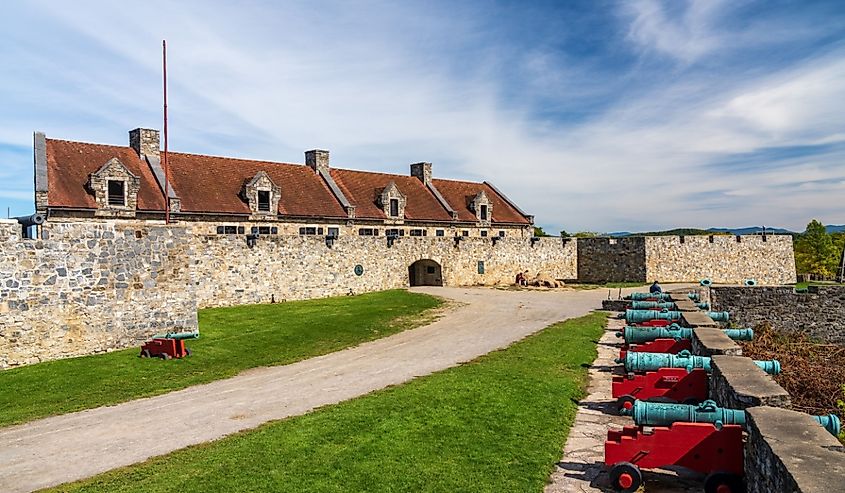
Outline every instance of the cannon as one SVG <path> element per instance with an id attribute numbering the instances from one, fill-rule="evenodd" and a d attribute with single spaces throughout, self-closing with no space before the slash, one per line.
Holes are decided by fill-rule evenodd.
<path id="1" fill-rule="evenodd" d="M 746 423 L 745 410 L 719 408 L 713 401 L 706 401 L 696 406 L 635 401 L 631 407 L 623 409 L 622 414 L 633 416 L 636 426 L 627 426 L 620 430 L 609 430 L 605 444 L 605 463 L 609 468 L 610 483 L 615 489 L 627 492 L 635 492 L 642 484 L 641 468 L 662 468 L 668 466 L 681 466 L 707 475 L 704 481 L 704 492 L 743 491 L 742 477 L 744 473 L 742 432 Z M 840 427 L 839 419 L 834 415 L 812 417 L 831 433 L 838 432 Z M 644 426 L 654 427 L 646 433 Z"/>
<path id="2" fill-rule="evenodd" d="M 697 405 L 648 402 L 636 400 L 631 407 L 622 410 L 620 414 L 632 416 L 636 426 L 667 426 L 677 422 L 702 423 L 711 423 L 717 426 L 728 425 L 738 425 L 744 427 L 747 423 L 744 409 L 719 408 L 713 400 L 707 400 Z M 834 436 L 838 436 L 841 430 L 841 423 L 837 415 L 832 414 L 824 415 L 810 416 Z"/>
<path id="3" fill-rule="evenodd" d="M 634 292 L 625 298 L 635 301 L 656 300 L 670 300 L 672 296 L 668 293 L 656 293 Z"/>
<path id="4" fill-rule="evenodd" d="M 616 363 L 624 363 L 626 372 L 636 372 L 653 371 L 663 368 L 685 368 L 689 370 L 696 368 L 701 368 L 711 373 L 711 358 L 693 355 L 688 351 L 682 351 L 676 354 L 637 352 L 627 352 L 624 358 L 617 359 Z M 776 360 L 755 360 L 754 363 L 770 375 L 778 375 L 781 370 L 780 363 Z"/>
<path id="5" fill-rule="evenodd" d="M 637 310 L 661 310 L 663 309 L 672 310 L 676 308 L 675 302 L 669 301 L 631 301 L 631 308 Z M 709 303 L 705 302 L 700 302 L 695 304 L 699 308 L 704 310 L 709 309 Z"/>
<path id="6" fill-rule="evenodd" d="M 31 226 L 35 226 L 42 225 L 46 219 L 44 215 L 36 213 L 31 215 L 15 217 L 14 219 L 17 220 L 21 227 L 22 236 L 25 238 L 30 238 L 29 229 Z"/>
<path id="7" fill-rule="evenodd" d="M 181 358 L 192 355 L 192 351 L 185 346 L 185 340 L 194 339 L 199 339 L 199 332 L 183 332 L 179 333 L 169 332 L 165 334 L 154 335 L 152 340 L 145 342 L 141 347 L 139 356 L 143 358 L 157 357 L 166 360 L 174 358 Z"/>
<path id="8" fill-rule="evenodd" d="M 666 327 L 646 328 L 640 327 L 626 326 L 623 330 L 616 333 L 617 338 L 624 338 L 626 344 L 633 344 L 644 343 L 659 339 L 692 339 L 693 328 L 680 327 L 676 323 Z M 734 340 L 748 341 L 752 340 L 754 334 L 753 329 L 747 328 L 739 329 L 723 329 L 723 332 L 730 338 Z"/>
<path id="9" fill-rule="evenodd" d="M 675 308 L 675 303 L 671 301 L 631 301 L 631 308 L 635 310 L 658 310 L 665 309 L 669 310 Z"/>
<path id="10" fill-rule="evenodd" d="M 628 323 L 632 323 L 645 322 L 653 320 L 668 320 L 672 321 L 681 319 L 681 312 L 677 311 L 659 310 L 629 310 L 631 309 L 625 311 L 625 318 Z"/>
<path id="11" fill-rule="evenodd" d="M 21 216 L 13 218 L 18 221 L 23 227 L 29 227 L 43 224 L 45 221 L 45 217 L 41 214 L 36 213 L 28 216 Z"/>
<path id="12" fill-rule="evenodd" d="M 713 321 L 720 322 L 728 322 L 730 318 L 729 313 L 724 311 L 718 312 L 711 311 L 706 313 Z"/>

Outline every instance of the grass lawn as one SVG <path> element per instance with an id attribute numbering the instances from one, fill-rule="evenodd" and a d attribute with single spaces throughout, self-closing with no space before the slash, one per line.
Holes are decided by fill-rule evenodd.
<path id="1" fill-rule="evenodd" d="M 845 285 L 840 283 L 830 282 L 823 282 L 812 281 L 808 282 L 795 283 L 794 287 L 796 289 L 806 289 L 810 286 L 821 286 L 819 287 L 828 286 L 840 286 Z"/>
<path id="2" fill-rule="evenodd" d="M 200 339 L 187 342 L 194 354 L 188 358 L 168 361 L 138 358 L 139 349 L 135 348 L 97 355 L 47 362 L 0 372 L 0 427 L 37 418 L 122 402 L 142 397 L 150 396 L 233 376 L 248 368 L 286 364 L 335 351 L 427 323 L 434 316 L 423 311 L 440 306 L 441 300 L 431 296 L 399 290 L 392 290 L 349 297 L 341 297 L 273 304 L 207 309 L 199 311 Z"/>
<path id="3" fill-rule="evenodd" d="M 605 284 L 566 284 L 566 287 L 571 287 L 577 289 L 600 289 L 605 288 L 610 289 L 627 288 L 631 288 L 643 286 L 647 286 L 648 284 L 636 282 L 609 282 Z"/>
<path id="4" fill-rule="evenodd" d="M 280 492 L 541 492 L 561 451 L 577 409 L 576 400 L 583 397 L 587 381 L 586 365 L 596 357 L 596 343 L 606 322 L 606 315 L 596 313 L 555 325 L 508 348 L 457 367 L 300 416 L 276 422 L 214 442 L 185 449 L 138 465 L 113 471 L 82 482 L 61 486 L 52 491 L 95 492 L 197 492 L 220 491 Z"/>

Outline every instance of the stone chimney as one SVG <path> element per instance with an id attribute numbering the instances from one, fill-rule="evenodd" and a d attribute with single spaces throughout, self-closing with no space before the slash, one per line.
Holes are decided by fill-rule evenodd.
<path id="1" fill-rule="evenodd" d="M 329 173 L 329 150 L 320 150 L 316 149 L 314 150 L 310 150 L 305 152 L 306 165 L 313 169 L 316 172 L 320 172 Z"/>
<path id="2" fill-rule="evenodd" d="M 427 162 L 421 162 L 419 163 L 415 163 L 410 165 L 411 176 L 418 178 L 421 181 L 427 186 L 431 185 L 432 175 L 432 164 Z"/>
<path id="3" fill-rule="evenodd" d="M 160 156 L 160 134 L 158 130 L 141 128 L 137 128 L 129 131 L 129 136 L 130 146 L 140 155 L 144 155 L 158 157 Z"/>

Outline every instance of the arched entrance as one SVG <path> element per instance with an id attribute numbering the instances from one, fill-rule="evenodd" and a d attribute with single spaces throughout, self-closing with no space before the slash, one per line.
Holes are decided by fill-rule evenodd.
<path id="1" fill-rule="evenodd" d="M 443 286 L 441 268 L 440 264 L 435 261 L 428 259 L 423 259 L 415 262 L 409 266 L 409 280 L 410 286 Z"/>

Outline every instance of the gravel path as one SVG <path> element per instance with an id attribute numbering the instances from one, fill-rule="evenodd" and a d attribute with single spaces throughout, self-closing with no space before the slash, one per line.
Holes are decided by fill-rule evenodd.
<path id="1" fill-rule="evenodd" d="M 414 288 L 413 291 L 429 293 L 458 301 L 459 305 L 432 324 L 334 353 L 289 365 L 251 370 L 232 378 L 193 387 L 160 396 L 40 420 L 0 430 L 0 491 L 9 493 L 30 491 L 88 477 L 192 445 L 206 442 L 271 421 L 306 413 L 317 407 L 336 403 L 466 362 L 491 351 L 502 348 L 557 321 L 584 315 L 600 306 L 600 301 L 608 295 L 608 290 L 572 291 L 511 291 L 481 288 Z"/>

